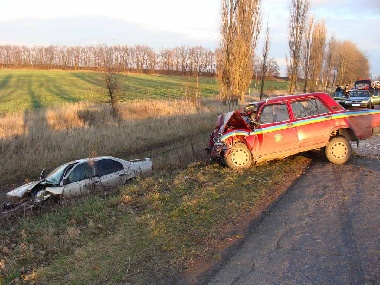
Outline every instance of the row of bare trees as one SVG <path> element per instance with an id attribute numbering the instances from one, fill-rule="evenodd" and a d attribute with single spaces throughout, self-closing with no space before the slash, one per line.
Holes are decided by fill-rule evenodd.
<path id="1" fill-rule="evenodd" d="M 170 73 L 171 72 L 186 73 L 190 72 L 215 73 L 215 53 L 208 49 L 199 46 L 195 47 L 182 46 L 171 49 L 162 49 L 157 52 L 153 49 L 145 45 L 127 46 L 108 46 L 104 45 L 67 47 L 65 46 L 36 46 L 32 47 L 9 45 L 0 45 L 0 65 L 18 68 L 33 68 L 50 69 L 54 68 L 67 69 L 95 69 L 103 67 L 105 54 L 107 57 L 107 61 L 115 72 L 127 72 L 132 70 L 139 72 L 153 72 L 158 71 Z M 109 54 L 113 55 L 109 59 Z"/>
<path id="2" fill-rule="evenodd" d="M 214 75 L 216 68 L 215 52 L 202 47 L 192 47 L 182 46 L 171 49 L 162 49 L 157 52 L 151 48 L 143 45 L 129 46 L 108 46 L 104 45 L 90 46 L 77 46 L 73 47 L 59 46 L 37 46 L 31 47 L 11 45 L 0 45 L 0 65 L 5 67 L 22 68 L 77 70 L 84 69 L 99 69 L 104 67 L 105 57 L 108 65 L 114 72 L 154 72 L 184 74 L 191 74 L 195 72 Z M 279 67 L 273 59 L 272 66 L 271 76 L 279 76 Z"/>
<path id="3" fill-rule="evenodd" d="M 337 84 L 341 85 L 353 83 L 357 78 L 369 78 L 369 63 L 367 57 L 358 49 L 354 43 L 347 41 L 340 42 L 333 37 L 327 40 L 327 29 L 324 20 L 316 21 L 314 16 L 309 16 L 310 0 L 290 0 L 289 35 L 288 39 L 289 49 L 289 57 L 287 57 L 287 75 L 289 79 L 289 94 L 294 93 L 296 89 L 306 92 L 312 92 L 320 90 L 324 90 Z M 263 51 L 261 56 L 255 56 L 255 50 L 257 39 L 261 29 L 261 0 L 221 0 L 221 41 L 216 53 L 217 67 L 216 71 L 221 97 L 227 100 L 234 98 L 239 98 L 244 102 L 244 96 L 255 73 L 261 78 L 260 99 L 263 95 L 264 85 L 268 73 L 272 72 L 273 60 L 269 58 L 270 40 L 268 23 Z M 304 86 L 299 86 L 302 81 Z"/>
<path id="4" fill-rule="evenodd" d="M 287 72 L 290 80 L 289 91 L 292 94 L 296 88 L 301 89 L 298 83 L 300 76 L 303 80 L 303 92 L 313 92 L 337 85 L 351 84 L 359 78 L 369 78 L 369 71 L 370 67 L 368 59 L 365 54 L 359 50 L 355 44 L 349 41 L 339 41 L 332 37 L 327 40 L 327 30 L 324 19 L 317 21 L 314 16 L 309 16 L 309 8 L 310 4 L 309 0 L 291 0 L 290 9 L 289 36 L 289 56 L 287 68 Z"/>
<path id="5" fill-rule="evenodd" d="M 9 45 L 0 45 L 0 65 L 5 67 L 22 68 L 77 70 L 84 69 L 103 69 L 106 61 L 108 68 L 115 72 L 145 72 L 149 73 L 156 72 L 167 74 L 190 74 L 197 73 L 214 75 L 216 71 L 216 61 L 215 52 L 202 47 L 195 47 L 181 46 L 170 49 L 163 49 L 156 51 L 149 47 L 143 45 L 129 46 L 108 46 L 104 45 L 90 46 L 76 46 L 72 47 L 60 46 L 36 46 L 32 47 Z M 268 76 L 273 77 L 280 76 L 279 67 L 276 61 L 272 58 L 269 64 Z M 255 74 L 260 74 L 261 63 L 259 57 L 255 62 Z"/>

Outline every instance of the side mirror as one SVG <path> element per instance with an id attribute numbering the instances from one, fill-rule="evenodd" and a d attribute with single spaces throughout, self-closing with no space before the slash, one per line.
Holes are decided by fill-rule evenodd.
<path id="1" fill-rule="evenodd" d="M 66 185 L 70 183 L 70 182 L 69 178 L 65 178 L 62 182 L 63 185 Z"/>
<path id="2" fill-rule="evenodd" d="M 46 170 L 47 169 L 42 169 L 41 173 L 40 174 L 40 180 L 44 179 L 45 178 Z"/>

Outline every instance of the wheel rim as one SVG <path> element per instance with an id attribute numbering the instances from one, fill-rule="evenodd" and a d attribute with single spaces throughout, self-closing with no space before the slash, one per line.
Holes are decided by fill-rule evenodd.
<path id="1" fill-rule="evenodd" d="M 249 155 L 246 150 L 238 148 L 233 151 L 231 155 L 231 161 L 237 166 L 243 166 L 248 164 L 249 160 Z"/>
<path id="2" fill-rule="evenodd" d="M 348 152 L 348 148 L 345 143 L 339 142 L 337 142 L 333 144 L 330 151 L 331 155 L 337 159 L 343 159 L 347 156 Z"/>

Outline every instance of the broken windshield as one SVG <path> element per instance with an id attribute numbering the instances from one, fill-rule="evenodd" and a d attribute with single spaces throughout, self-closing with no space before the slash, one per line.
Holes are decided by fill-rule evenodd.
<path id="1" fill-rule="evenodd" d="M 53 184 L 54 185 L 58 185 L 61 181 L 63 177 L 67 172 L 67 171 L 71 169 L 75 164 L 68 164 L 70 165 L 65 164 L 63 165 L 62 165 L 53 170 L 45 179 L 45 181 L 46 181 Z"/>

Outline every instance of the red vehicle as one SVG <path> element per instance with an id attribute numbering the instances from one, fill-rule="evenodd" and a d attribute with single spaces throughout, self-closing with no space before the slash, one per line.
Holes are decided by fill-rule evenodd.
<path id="1" fill-rule="evenodd" d="M 372 88 L 372 83 L 370 79 L 360 79 L 356 81 L 354 85 L 355 89 L 362 90 L 368 90 Z"/>
<path id="2" fill-rule="evenodd" d="M 211 158 L 219 161 L 234 169 L 244 169 L 250 167 L 254 163 L 282 158 L 302 152 L 325 148 L 325 153 L 329 161 L 336 164 L 343 164 L 349 159 L 352 152 L 349 141 L 359 141 L 380 133 L 380 110 L 346 110 L 326 93 L 311 93 L 305 94 L 276 97 L 248 104 L 243 110 L 238 110 L 219 115 L 217 119 L 217 124 L 214 130 L 210 135 L 209 144 L 207 149 Z"/>

